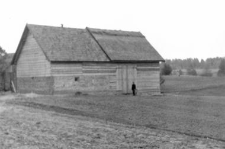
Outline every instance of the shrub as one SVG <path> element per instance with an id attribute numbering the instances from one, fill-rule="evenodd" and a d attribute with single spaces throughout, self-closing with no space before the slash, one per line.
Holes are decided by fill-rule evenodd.
<path id="1" fill-rule="evenodd" d="M 221 60 L 219 67 L 219 69 L 217 75 L 220 76 L 225 76 L 225 59 Z"/>
<path id="2" fill-rule="evenodd" d="M 217 76 L 222 77 L 220 76 L 225 76 L 224 71 L 223 73 L 220 69 L 219 71 L 218 69 Z"/>
<path id="3" fill-rule="evenodd" d="M 204 69 L 203 68 L 203 72 L 199 75 L 202 76 L 209 77 L 213 76 L 213 74 L 209 68 L 210 68 L 209 65 L 206 65 Z"/>
<path id="4" fill-rule="evenodd" d="M 172 67 L 168 64 L 167 63 L 163 63 L 161 66 L 161 67 L 160 71 L 161 75 L 170 75 L 172 71 Z"/>
<path id="5" fill-rule="evenodd" d="M 181 75 L 183 75 L 183 71 L 180 69 L 178 72 L 179 77 Z"/>
<path id="6" fill-rule="evenodd" d="M 208 77 L 212 77 L 213 75 L 211 71 L 210 70 L 206 71 L 205 70 L 199 75 L 201 76 Z"/>
<path id="7" fill-rule="evenodd" d="M 188 68 L 187 71 L 187 75 L 197 76 L 197 73 L 195 69 L 193 68 Z"/>
<path id="8" fill-rule="evenodd" d="M 78 91 L 74 93 L 76 94 L 74 95 L 79 95 L 77 96 L 82 95 L 82 92 Z"/>

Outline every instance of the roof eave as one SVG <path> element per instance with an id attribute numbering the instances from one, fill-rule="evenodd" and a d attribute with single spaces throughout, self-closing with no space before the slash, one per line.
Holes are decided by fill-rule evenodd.
<path id="1" fill-rule="evenodd" d="M 165 60 L 119 60 L 103 61 L 62 61 L 52 60 L 49 62 L 54 63 L 154 63 L 165 62 Z"/>
<path id="2" fill-rule="evenodd" d="M 24 46 L 25 40 L 28 34 L 29 30 L 27 26 L 27 24 L 25 27 L 22 35 L 19 43 L 15 54 L 14 55 L 12 59 L 11 64 L 12 65 L 16 64 L 20 54 L 23 46 Z"/>
<path id="3" fill-rule="evenodd" d="M 165 62 L 165 60 L 161 59 L 163 60 L 113 60 L 110 62 L 121 63 L 129 63 L 127 62 L 132 63 L 154 63 Z"/>

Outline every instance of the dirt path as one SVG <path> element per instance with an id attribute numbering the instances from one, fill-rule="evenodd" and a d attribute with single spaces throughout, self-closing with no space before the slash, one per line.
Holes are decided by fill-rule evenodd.
<path id="1" fill-rule="evenodd" d="M 7 95 L 3 96 L 0 96 L 0 114 L 6 110 L 7 110 L 5 103 L 5 101 L 14 99 L 16 97 L 13 95 Z"/>
<path id="2" fill-rule="evenodd" d="M 12 98 L 0 97 L 1 106 L 0 119 L 0 149 L 41 149 L 52 148 L 56 149 L 89 148 L 103 149 L 108 148 L 198 148 L 202 149 L 213 148 L 225 148 L 225 143 L 210 139 L 205 139 L 183 135 L 166 131 L 126 125 L 103 121 L 98 119 L 72 115 L 62 114 L 51 111 L 46 111 L 23 106 L 11 105 L 5 104 L 5 100 L 15 100 Z"/>

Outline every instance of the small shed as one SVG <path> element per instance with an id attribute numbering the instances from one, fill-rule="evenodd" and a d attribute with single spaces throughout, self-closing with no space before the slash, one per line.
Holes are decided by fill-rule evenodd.
<path id="1" fill-rule="evenodd" d="M 159 63 L 164 60 L 160 55 L 140 32 L 133 32 L 113 30 L 108 30 L 88 28 L 83 29 L 47 26 L 35 25 L 27 24 L 24 30 L 16 52 L 12 60 L 13 72 L 13 83 L 18 92 L 32 92 L 48 94 L 63 93 L 88 92 L 93 92 L 98 93 L 102 92 L 107 93 L 119 92 L 124 93 L 131 93 L 131 87 L 132 81 L 136 83 L 139 92 L 160 93 L 160 74 Z"/>

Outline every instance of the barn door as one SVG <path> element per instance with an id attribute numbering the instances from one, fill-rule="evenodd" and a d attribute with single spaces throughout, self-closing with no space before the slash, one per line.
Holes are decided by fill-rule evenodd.
<path id="1" fill-rule="evenodd" d="M 131 86 L 133 82 L 136 82 L 136 66 L 134 65 L 121 65 L 123 66 L 119 67 L 118 80 L 119 83 L 118 84 L 119 86 L 117 87 L 123 91 L 123 93 L 129 93 L 133 92 L 131 90 Z"/>
<path id="2" fill-rule="evenodd" d="M 131 87 L 133 82 L 136 84 L 136 66 L 132 65 L 128 65 L 127 68 L 127 74 L 128 72 L 127 77 L 128 77 L 127 82 L 127 88 L 128 86 L 127 90 L 128 88 L 127 93 L 132 93 Z"/>

